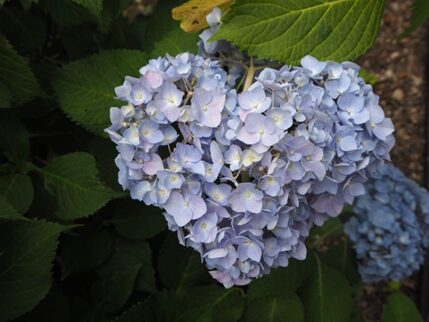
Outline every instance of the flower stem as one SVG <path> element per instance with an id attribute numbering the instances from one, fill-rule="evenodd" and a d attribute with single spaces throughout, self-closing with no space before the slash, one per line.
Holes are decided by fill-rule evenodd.
<path id="1" fill-rule="evenodd" d="M 253 81 L 254 75 L 256 70 L 253 63 L 253 59 L 251 56 L 250 61 L 250 65 L 247 69 L 246 77 L 245 80 L 243 88 L 243 91 L 245 91 L 249 88 Z"/>

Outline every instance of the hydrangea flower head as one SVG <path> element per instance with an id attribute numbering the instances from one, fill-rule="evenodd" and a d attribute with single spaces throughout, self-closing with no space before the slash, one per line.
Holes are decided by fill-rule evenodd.
<path id="1" fill-rule="evenodd" d="M 200 45 L 203 57 L 186 53 L 153 60 L 140 69 L 140 78 L 126 78 L 124 84 L 116 89 L 117 97 L 124 101 L 124 107 L 112 107 L 111 112 L 112 125 L 106 131 L 117 145 L 118 155 L 115 161 L 119 169 L 119 182 L 125 190 L 130 190 L 132 198 L 162 208 L 170 230 L 177 232 L 179 242 L 198 251 L 213 277 L 226 287 L 248 284 L 252 279 L 265 275 L 274 267 L 286 267 L 290 258 L 303 260 L 306 256 L 305 241 L 313 224 L 322 225 L 325 220 L 339 214 L 346 203 L 352 203 L 355 197 L 364 192 L 363 186 L 368 174 L 389 158 L 389 151 L 394 143 L 393 128 L 378 105 L 378 98 L 358 74 L 359 68 L 351 63 L 320 62 L 311 56 L 303 57 L 302 67 L 284 66 L 278 69 L 268 67 L 259 71 L 249 88 L 234 88 L 237 78 L 244 76 L 244 70 L 230 64 L 223 66 L 208 56 L 223 52 L 230 45 L 224 42 L 206 44 L 209 34 L 203 32 Z M 219 20 L 215 11 L 209 18 L 210 33 L 217 28 Z M 134 89 L 142 93 L 133 96 Z"/>
<path id="2" fill-rule="evenodd" d="M 359 272 L 365 282 L 375 282 L 383 280 L 400 280 L 411 275 L 418 270 L 424 259 L 425 250 L 428 246 L 429 193 L 404 175 L 400 170 L 390 165 L 385 165 L 377 170 L 372 179 L 367 183 L 368 193 L 357 198 L 354 209 L 356 214 L 345 225 L 345 231 L 353 243 L 359 263 Z"/>

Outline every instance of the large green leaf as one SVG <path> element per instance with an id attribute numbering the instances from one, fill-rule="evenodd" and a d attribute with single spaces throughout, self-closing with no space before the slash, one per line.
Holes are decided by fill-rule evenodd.
<path id="1" fill-rule="evenodd" d="M 179 315 L 183 313 L 184 308 L 188 307 L 192 307 L 193 303 L 191 302 L 187 303 L 177 294 L 171 291 L 165 291 L 152 295 L 143 302 L 141 302 L 131 307 L 130 309 L 113 321 L 118 322 L 170 322 L 177 321 Z M 193 321 L 189 319 L 187 322 Z"/>
<path id="2" fill-rule="evenodd" d="M 339 243 L 330 247 L 326 252 L 321 254 L 322 261 L 331 267 L 336 269 L 345 275 L 350 283 L 354 284 L 360 281 L 359 276 L 357 270 L 357 265 L 355 256 L 350 246 L 350 242 L 347 238 Z"/>
<path id="3" fill-rule="evenodd" d="M 186 303 L 190 303 L 186 307 L 182 309 L 176 320 L 183 322 L 191 321 L 196 322 L 215 322 L 219 321 L 226 322 L 233 322 L 238 321 L 243 311 L 245 302 L 240 289 L 236 288 L 225 289 L 219 286 L 200 286 L 187 289 L 182 295 Z M 265 321 L 263 318 L 261 321 Z"/>
<path id="4" fill-rule="evenodd" d="M 94 292 L 97 298 L 97 302 L 104 307 L 106 311 L 114 313 L 124 305 L 132 293 L 138 274 L 142 266 L 144 258 L 151 258 L 151 250 L 148 244 L 143 241 L 131 241 L 117 238 L 115 242 L 113 254 L 98 270 L 100 280 L 95 284 Z"/>
<path id="5" fill-rule="evenodd" d="M 101 14 L 103 6 L 103 0 L 72 0 L 73 2 L 82 6 L 85 8 L 96 17 L 99 19 Z"/>
<path id="6" fill-rule="evenodd" d="M 70 307 L 67 299 L 64 293 L 60 287 L 54 282 L 49 292 L 45 298 L 31 311 L 17 319 L 17 320 L 13 322 L 26 322 L 45 321 L 68 322 L 74 321 L 70 319 Z"/>
<path id="7" fill-rule="evenodd" d="M 155 9 L 155 12 L 148 18 L 137 21 L 134 25 L 130 26 L 130 32 L 136 36 L 140 42 L 142 47 L 145 51 L 150 52 L 150 56 L 154 58 L 158 56 L 163 56 L 166 54 L 175 55 L 184 52 L 191 52 L 195 53 L 197 51 L 198 33 L 186 33 L 179 27 L 179 23 L 171 18 L 171 10 L 175 7 L 181 4 L 182 1 L 178 0 L 169 1 L 159 1 Z"/>
<path id="8" fill-rule="evenodd" d="M 166 228 L 166 222 L 161 212 L 161 209 L 151 206 L 146 206 L 141 202 L 130 200 L 119 200 L 115 205 L 115 210 L 112 222 L 120 235 L 127 238 L 144 239 L 151 238 Z"/>
<path id="9" fill-rule="evenodd" d="M 271 296 L 263 298 L 253 299 L 248 302 L 245 317 L 245 321 L 250 322 L 257 322 L 261 321 L 268 322 L 281 322 L 285 321 L 302 322 L 304 321 L 304 310 L 303 305 L 298 296 L 293 293 L 289 293 L 282 296 Z"/>
<path id="10" fill-rule="evenodd" d="M 384 309 L 383 315 L 382 322 L 424 322 L 418 311 L 415 305 L 406 295 L 399 291 L 393 293 L 388 297 L 386 305 Z"/>
<path id="11" fill-rule="evenodd" d="M 32 184 L 31 179 L 28 175 L 20 173 L 16 173 L 0 177 L 0 195 L 4 196 L 12 206 L 22 214 L 25 214 L 28 210 L 33 200 L 34 193 Z"/>
<path id="12" fill-rule="evenodd" d="M 306 322 L 343 322 L 349 320 L 352 310 L 352 290 L 344 276 L 336 270 L 326 266 L 321 261 L 317 254 L 315 257 L 316 262 L 312 276 L 301 288 L 300 296 L 304 305 L 306 314 Z"/>
<path id="13" fill-rule="evenodd" d="M 7 88 L 10 93 L 12 100 L 16 105 L 20 105 L 29 101 L 33 98 L 41 93 L 39 85 L 33 73 L 24 58 L 19 55 L 9 44 L 5 38 L 0 33 L 0 83 L 3 83 Z"/>
<path id="14" fill-rule="evenodd" d="M 233 322 L 238 321 L 244 308 L 244 300 L 241 290 L 237 288 L 225 289 L 218 286 L 207 286 L 205 287 L 197 287 L 191 288 L 180 294 L 169 291 L 164 291 L 150 297 L 145 301 L 137 304 L 115 320 L 117 322 L 135 322 L 139 321 L 152 322 L 174 322 Z"/>
<path id="15" fill-rule="evenodd" d="M 64 155 L 52 160 L 46 167 L 41 170 L 48 184 L 52 186 L 54 192 L 57 197 L 59 209 L 55 215 L 64 220 L 70 220 L 87 216 L 92 214 L 103 206 L 117 194 L 112 191 L 103 185 L 97 177 L 98 173 L 94 159 L 89 153 L 78 152 Z"/>
<path id="16" fill-rule="evenodd" d="M 30 149 L 28 135 L 27 131 L 18 118 L 13 114 L 11 110 L 4 110 L 0 112 L 0 150 L 3 150 L 4 155 L 10 160 L 18 164 L 27 159 L 29 155 Z"/>
<path id="17" fill-rule="evenodd" d="M 414 0 L 412 11 L 411 23 L 409 27 L 406 31 L 406 35 L 412 32 L 429 19 L 429 1 L 425 0 Z"/>
<path id="18" fill-rule="evenodd" d="M 29 11 L 24 11 L 18 7 L 8 7 L 8 8 L 0 11 L 0 29 L 11 44 L 22 54 L 27 54 L 30 56 L 41 53 L 41 48 L 46 39 L 46 21 L 34 13 Z M 32 37 L 29 37 L 30 33 Z"/>
<path id="19" fill-rule="evenodd" d="M 155 277 L 155 270 L 151 256 L 145 256 L 142 260 L 142 266 L 138 274 L 136 282 L 135 289 L 139 291 L 152 292 L 156 292 L 157 290 L 156 282 Z"/>
<path id="20" fill-rule="evenodd" d="M 123 191 L 122 187 L 118 182 L 118 169 L 114 161 L 118 154 L 115 146 L 112 142 L 108 141 L 104 138 L 98 137 L 94 137 L 92 140 L 88 141 L 88 151 L 95 157 L 97 166 L 99 170 L 100 174 L 100 179 L 108 186 L 113 190 L 118 191 Z"/>
<path id="21" fill-rule="evenodd" d="M 304 261 L 300 261 L 291 259 L 287 267 L 285 268 L 277 268 L 273 270 L 267 275 L 261 278 L 254 280 L 250 285 L 248 294 L 250 298 L 259 298 L 273 296 L 283 296 L 296 291 L 300 287 L 301 287 L 311 272 L 312 266 L 314 262 L 314 258 L 310 256 Z"/>
<path id="22" fill-rule="evenodd" d="M 101 229 L 93 229 L 90 227 L 86 226 L 76 231 L 76 235 L 67 236 L 62 243 L 62 250 L 60 259 L 62 271 L 62 279 L 72 273 L 85 271 L 94 270 L 106 260 L 112 250 L 112 241 L 108 231 Z"/>
<path id="23" fill-rule="evenodd" d="M 139 51 L 127 50 L 113 50 L 111 51 L 105 51 L 76 62 L 71 63 L 64 66 L 60 69 L 54 81 L 53 85 L 60 104 L 64 112 L 74 121 L 89 130 L 99 135 L 103 135 L 103 131 L 109 124 L 109 109 L 113 106 L 119 106 L 123 104 L 115 99 L 114 88 L 122 84 L 124 80 L 125 76 L 137 76 L 139 73 L 139 68 L 146 64 L 147 58 L 145 53 Z"/>
<path id="24" fill-rule="evenodd" d="M 373 43 L 377 35 L 385 0 L 240 0 L 236 0 L 224 18 L 222 27 L 213 39 L 227 39 L 252 55 L 260 58 L 271 59 L 289 63 L 296 63 L 305 55 L 310 54 L 322 60 L 328 59 L 337 61 L 352 60 L 366 51 Z"/>
<path id="25" fill-rule="evenodd" d="M 331 218 L 325 222 L 322 226 L 316 226 L 311 232 L 311 236 L 313 240 L 314 238 L 315 243 L 318 244 L 325 242 L 328 238 L 337 238 L 342 235 L 344 235 L 343 225 L 341 221 L 338 217 L 333 217 L 335 218 Z"/>
<path id="26" fill-rule="evenodd" d="M 64 0 L 60 1 L 56 0 L 45 0 L 45 4 L 53 20 L 59 27 L 63 28 L 78 25 L 90 21 L 94 19 L 93 15 L 86 9 L 82 6 L 77 4 L 71 0 Z"/>
<path id="27" fill-rule="evenodd" d="M 161 248 L 158 260 L 158 270 L 160 278 L 166 288 L 171 289 L 175 289 L 180 292 L 190 287 L 203 284 L 211 280 L 208 274 L 205 266 L 196 252 L 179 244 L 176 236 L 170 233 L 165 240 Z"/>
<path id="28" fill-rule="evenodd" d="M 34 2 L 36 4 L 40 1 L 38 0 L 21 0 L 21 5 L 25 8 L 23 9 L 28 10 Z"/>
<path id="29" fill-rule="evenodd" d="M 57 243 L 57 239 L 59 235 L 66 227 L 58 224 L 41 221 L 26 221 L 21 220 L 15 221 L 4 222 L 0 224 L 0 300 L 0 321 L 7 321 L 15 318 L 30 310 L 47 294 L 51 284 L 51 270 Z"/>
<path id="30" fill-rule="evenodd" d="M 18 219 L 23 218 L 8 202 L 4 197 L 0 195 L 0 219 Z"/>
<path id="31" fill-rule="evenodd" d="M 12 99 L 11 94 L 7 86 L 1 82 L 0 83 L 0 108 L 10 108 L 11 106 L 11 101 Z"/>

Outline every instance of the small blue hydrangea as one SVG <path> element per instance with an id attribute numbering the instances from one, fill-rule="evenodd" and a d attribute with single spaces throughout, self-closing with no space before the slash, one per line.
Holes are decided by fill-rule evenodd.
<path id="1" fill-rule="evenodd" d="M 373 177 L 366 185 L 368 193 L 357 198 L 354 209 L 356 215 L 345 224 L 345 231 L 354 244 L 353 246 L 357 254 L 359 265 L 359 272 L 364 282 L 375 282 L 383 280 L 400 280 L 411 275 L 418 270 L 424 259 L 425 250 L 428 246 L 429 193 L 404 175 L 400 170 L 391 165 L 385 165 L 377 170 Z"/>
<path id="2" fill-rule="evenodd" d="M 183 54 L 150 60 L 148 65 L 142 67 L 138 78 L 126 77 L 124 83 L 115 89 L 116 97 L 125 102 L 123 107 L 112 107 L 110 113 L 111 125 L 106 131 L 117 147 L 118 155 L 115 162 L 119 170 L 118 180 L 124 190 L 130 190 L 131 198 L 162 208 L 170 230 L 177 232 L 180 243 L 198 251 L 213 277 L 226 287 L 248 284 L 252 279 L 268 274 L 273 267 L 286 267 L 290 259 L 306 259 L 305 242 L 313 225 L 322 225 L 327 219 L 338 215 L 346 204 L 351 204 L 356 196 L 363 194 L 367 175 L 389 158 L 389 152 L 394 143 L 392 122 L 384 114 L 372 89 L 359 75 L 359 67 L 352 63 L 321 62 L 310 56 L 303 57 L 300 67 L 286 66 L 276 69 L 268 67 L 259 70 L 249 87 L 237 94 L 236 81 L 244 76 L 242 65 L 234 62 L 246 57 L 224 41 L 210 43 L 206 41 L 219 25 L 219 11 L 215 11 L 208 16 L 209 29 L 201 35 L 201 55 Z"/>

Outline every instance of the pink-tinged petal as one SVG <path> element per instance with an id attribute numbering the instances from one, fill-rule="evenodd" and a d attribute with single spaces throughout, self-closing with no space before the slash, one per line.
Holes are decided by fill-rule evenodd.
<path id="1" fill-rule="evenodd" d="M 163 83 L 163 78 L 161 74 L 161 73 L 154 71 L 148 71 L 144 76 L 144 78 L 151 88 L 156 89 L 160 87 Z"/>

